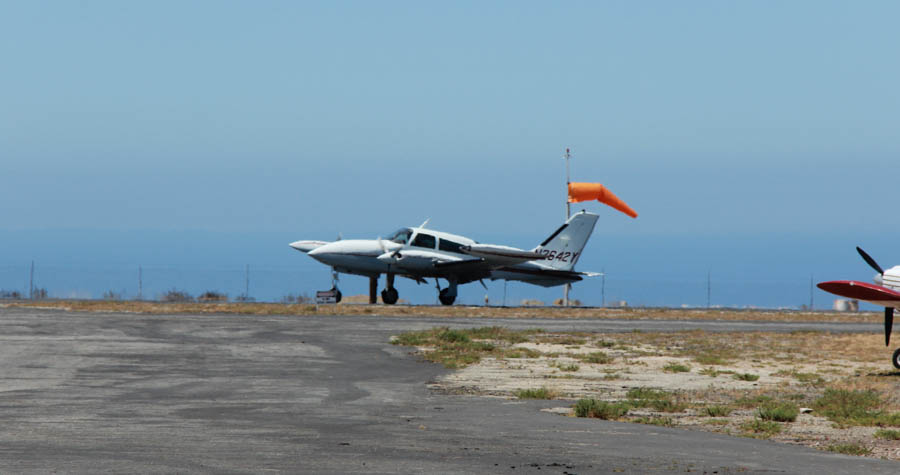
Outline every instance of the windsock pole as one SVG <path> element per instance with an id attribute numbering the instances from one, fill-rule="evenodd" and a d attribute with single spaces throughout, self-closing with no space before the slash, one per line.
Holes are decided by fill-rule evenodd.
<path id="1" fill-rule="evenodd" d="M 569 161 L 570 157 L 569 148 L 566 148 L 565 156 L 564 157 L 566 161 L 566 201 L 565 199 L 566 205 L 566 220 L 570 219 L 570 205 L 568 197 L 568 185 L 570 184 Z"/>
<path id="2" fill-rule="evenodd" d="M 567 222 L 570 217 L 570 205 L 568 193 L 568 189 L 570 182 L 569 162 L 570 156 L 570 152 L 569 148 L 566 148 L 565 156 L 564 156 L 566 163 L 566 219 Z M 569 292 L 571 287 L 571 283 L 566 283 L 564 286 L 563 307 L 568 307 L 569 303 Z"/>

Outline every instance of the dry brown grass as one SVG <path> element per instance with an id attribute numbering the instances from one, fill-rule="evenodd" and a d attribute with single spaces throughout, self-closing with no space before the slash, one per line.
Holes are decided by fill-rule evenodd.
<path id="1" fill-rule="evenodd" d="M 508 307 L 459 306 L 363 305 L 351 304 L 323 305 L 268 303 L 167 303 L 143 301 L 55 300 L 37 302 L 13 302 L 2 304 L 8 306 L 55 308 L 87 312 L 129 312 L 155 314 L 186 313 L 206 314 L 211 313 L 258 315 L 360 315 L 495 318 L 591 318 L 649 320 L 676 320 L 691 319 L 737 321 L 805 321 L 828 322 L 881 322 L 881 313 L 866 312 L 860 313 L 811 312 L 763 310 L 632 308 L 617 309 L 605 308 Z"/>
<path id="2" fill-rule="evenodd" d="M 744 332 L 712 333 L 701 330 L 668 333 L 644 333 L 640 332 L 606 335 L 605 339 L 632 346 L 641 345 L 657 348 L 660 354 L 697 358 L 716 356 L 727 362 L 739 359 L 807 364 L 818 364 L 826 354 L 827 359 L 838 363 L 842 360 L 880 364 L 890 359 L 891 349 L 883 349 L 883 336 L 876 334 L 862 334 L 811 332 L 778 333 L 770 332 Z"/>

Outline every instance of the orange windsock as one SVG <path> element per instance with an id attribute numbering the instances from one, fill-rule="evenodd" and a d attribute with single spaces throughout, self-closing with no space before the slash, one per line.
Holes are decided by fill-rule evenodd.
<path id="1" fill-rule="evenodd" d="M 618 197 L 600 183 L 568 183 L 568 201 L 572 203 L 593 200 L 597 200 L 614 208 L 633 218 L 637 218 L 637 213 Z"/>

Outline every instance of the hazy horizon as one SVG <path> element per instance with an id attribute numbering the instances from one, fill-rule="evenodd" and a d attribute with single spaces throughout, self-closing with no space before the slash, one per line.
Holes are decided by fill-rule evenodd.
<path id="1" fill-rule="evenodd" d="M 305 238 L 329 239 L 327 235 L 304 235 L 303 231 L 271 233 L 230 233 L 199 231 L 138 231 L 98 233 L 93 230 L 53 230 L 8 233 L 7 249 L 22 259 L 0 259 L 0 290 L 27 290 L 31 259 L 35 260 L 35 284 L 48 290 L 51 297 L 100 298 L 108 290 L 130 297 L 137 294 L 138 267 L 142 268 L 144 298 L 154 299 L 167 290 L 178 289 L 196 295 L 208 290 L 223 292 L 233 298 L 244 292 L 246 266 L 250 265 L 250 297 L 274 302 L 289 294 L 310 296 L 330 286 L 330 269 L 286 245 L 293 240 Z M 576 269 L 606 272 L 605 291 L 606 304 L 623 299 L 633 306 L 706 306 L 707 271 L 712 279 L 711 305 L 739 307 L 796 308 L 809 303 L 809 278 L 819 281 L 841 279 L 871 280 L 874 273 L 857 255 L 853 246 L 861 245 L 886 267 L 893 258 L 890 237 L 818 236 L 758 234 L 734 238 L 683 236 L 627 236 L 605 235 L 599 228 L 590 240 Z M 547 289 L 516 282 L 508 284 L 508 305 L 531 297 L 549 304 L 562 295 L 561 287 Z M 460 303 L 480 305 L 487 292 L 493 305 L 502 302 L 503 283 L 486 281 L 488 292 L 477 283 L 460 286 Z M 426 286 L 402 278 L 397 283 L 402 298 L 413 303 L 433 303 L 436 294 L 432 279 Z M 602 302 L 602 278 L 590 278 L 575 284 L 571 295 L 586 305 L 599 306 Z M 473 236 L 488 242 L 529 247 L 544 237 L 507 234 Z M 341 290 L 347 295 L 366 294 L 368 281 L 362 277 L 341 275 Z M 829 309 L 835 297 L 814 289 L 815 308 Z M 347 238 L 369 238 L 373 235 L 343 235 Z"/>

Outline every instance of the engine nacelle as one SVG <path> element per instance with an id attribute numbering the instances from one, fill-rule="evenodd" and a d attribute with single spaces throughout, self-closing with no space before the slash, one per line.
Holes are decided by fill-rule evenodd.
<path id="1" fill-rule="evenodd" d="M 895 266 L 891 268 L 886 270 L 882 276 L 876 276 L 876 283 L 885 287 L 893 290 L 900 291 L 900 266 Z"/>

